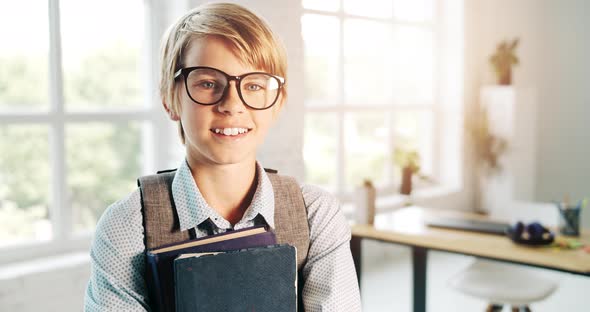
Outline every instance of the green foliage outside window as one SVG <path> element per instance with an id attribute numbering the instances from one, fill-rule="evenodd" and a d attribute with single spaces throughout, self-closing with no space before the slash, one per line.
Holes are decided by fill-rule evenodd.
<path id="1" fill-rule="evenodd" d="M 74 215 L 74 230 L 92 230 L 98 218 L 106 207 L 134 189 L 135 180 L 140 173 L 141 157 L 140 123 L 103 123 L 65 124 L 66 154 L 66 177 L 70 204 Z M 55 177 L 50 177 L 50 124 L 22 124 L 0 125 L 0 246 L 23 239 L 34 239 L 37 223 L 41 220 L 49 220 L 50 190 Z M 99 110 L 142 104 L 141 76 L 139 54 L 137 50 L 120 43 L 97 51 L 80 61 L 80 66 L 70 70 L 64 69 L 64 94 L 67 110 L 86 109 L 89 105 Z M 0 56 L 0 110 L 8 111 L 34 108 L 44 105 L 48 108 L 48 65 L 44 62 L 22 56 Z"/>
<path id="2" fill-rule="evenodd" d="M 41 58 L 29 58 L 19 55 L 13 56 L 0 56 L 0 110 L 7 106 L 12 105 L 9 107 L 21 109 L 40 106 L 47 103 L 48 86 L 47 83 L 47 64 L 43 62 Z"/>
<path id="3" fill-rule="evenodd" d="M 64 77 L 64 97 L 68 107 L 74 109 L 81 109 L 88 106 L 92 106 L 101 109 L 110 109 L 142 105 L 141 85 L 142 81 L 141 59 L 138 58 L 138 51 L 120 42 L 116 42 L 109 47 L 99 50 L 82 60 L 78 66 L 70 71 L 66 70 Z"/>

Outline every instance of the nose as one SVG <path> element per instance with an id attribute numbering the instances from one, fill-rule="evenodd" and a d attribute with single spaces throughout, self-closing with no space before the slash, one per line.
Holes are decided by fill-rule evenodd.
<path id="1" fill-rule="evenodd" d="M 237 81 L 236 81 L 229 82 L 227 93 L 225 97 L 221 100 L 217 106 L 217 110 L 221 113 L 229 115 L 233 115 L 243 113 L 246 109 L 246 108 L 239 96 L 237 89 Z M 232 82 L 235 84 L 232 86 Z"/>

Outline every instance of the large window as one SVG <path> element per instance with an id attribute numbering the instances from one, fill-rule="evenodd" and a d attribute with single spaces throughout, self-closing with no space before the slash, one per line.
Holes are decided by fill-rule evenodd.
<path id="1" fill-rule="evenodd" d="M 437 85 L 438 21 L 437 0 L 404 1 L 354 0 L 339 0 L 325 1 L 303 0 L 304 14 L 301 21 L 305 55 L 305 86 L 306 90 L 304 152 L 306 178 L 308 182 L 321 185 L 340 195 L 344 199 L 350 198 L 355 187 L 361 185 L 364 179 L 371 179 L 383 193 L 396 193 L 400 178 L 400 168 L 394 161 L 394 150 L 405 151 L 416 151 L 420 157 L 421 175 L 431 177 L 435 181 L 438 174 L 437 150 L 435 145 L 438 101 Z"/>
<path id="2" fill-rule="evenodd" d="M 4 29 L 0 49 L 0 250 L 43 241 L 57 245 L 90 233 L 105 208 L 135 188 L 135 178 L 141 174 L 145 160 L 141 155 L 144 130 L 152 121 L 151 92 L 146 92 L 150 75 L 146 60 L 146 8 L 143 0 L 106 1 L 51 0 L 47 1 L 0 1 L 0 28 Z"/>

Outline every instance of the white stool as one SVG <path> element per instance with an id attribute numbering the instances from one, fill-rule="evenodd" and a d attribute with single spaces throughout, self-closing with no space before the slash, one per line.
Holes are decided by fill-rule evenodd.
<path id="1" fill-rule="evenodd" d="M 530 311 L 529 304 L 544 299 L 553 293 L 557 287 L 557 283 L 549 279 L 539 276 L 538 272 L 533 272 L 528 268 L 518 265 L 487 260 L 480 259 L 476 259 L 472 264 L 449 280 L 449 284 L 456 289 L 468 295 L 486 300 L 489 304 L 486 311 L 494 312 L 501 311 L 504 304 L 512 305 L 512 311 Z"/>

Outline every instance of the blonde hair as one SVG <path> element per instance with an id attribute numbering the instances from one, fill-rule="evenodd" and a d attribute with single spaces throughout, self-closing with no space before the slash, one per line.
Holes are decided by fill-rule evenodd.
<path id="1" fill-rule="evenodd" d="M 180 114 L 179 93 L 174 80 L 174 73 L 184 66 L 184 54 L 193 40 L 210 36 L 217 36 L 227 41 L 235 54 L 245 63 L 282 77 L 286 79 L 287 65 L 286 53 L 283 45 L 271 30 L 266 22 L 249 10 L 237 4 L 225 3 L 210 3 L 199 6 L 190 11 L 169 27 L 162 38 L 161 53 L 161 67 L 159 88 L 161 99 L 173 113 Z M 179 131 L 182 143 L 184 144 L 184 132 L 179 121 Z M 282 100 L 286 99 L 286 88 L 282 87 L 281 92 Z"/>

